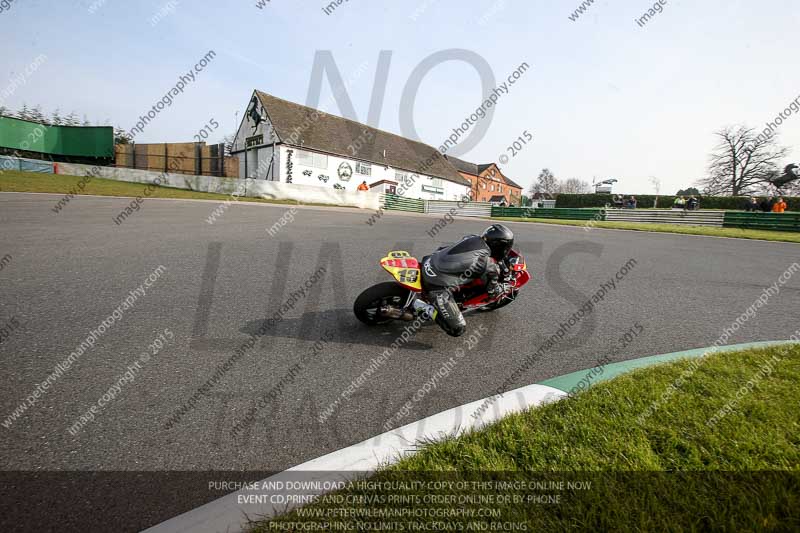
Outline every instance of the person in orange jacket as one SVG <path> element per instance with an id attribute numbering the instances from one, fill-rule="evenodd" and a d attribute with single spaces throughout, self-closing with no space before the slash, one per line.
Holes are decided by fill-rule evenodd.
<path id="1" fill-rule="evenodd" d="M 786 203 L 782 197 L 779 197 L 772 207 L 772 212 L 777 213 L 784 213 L 787 207 Z"/>
<path id="2" fill-rule="evenodd" d="M 367 185 L 366 181 L 363 181 L 357 188 L 358 191 L 367 191 L 371 188 Z"/>

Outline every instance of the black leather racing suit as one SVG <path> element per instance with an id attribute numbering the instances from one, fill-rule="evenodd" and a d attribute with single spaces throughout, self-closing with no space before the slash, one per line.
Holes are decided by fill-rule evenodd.
<path id="1" fill-rule="evenodd" d="M 490 294 L 500 289 L 498 282 L 501 270 L 493 259 L 489 248 L 480 236 L 471 235 L 463 238 L 457 243 L 440 248 L 432 254 L 423 258 L 422 265 L 422 278 L 423 288 L 431 303 L 437 310 L 436 322 L 449 335 L 459 337 L 466 331 L 466 322 L 451 293 L 460 286 L 476 279 L 482 279 Z"/>

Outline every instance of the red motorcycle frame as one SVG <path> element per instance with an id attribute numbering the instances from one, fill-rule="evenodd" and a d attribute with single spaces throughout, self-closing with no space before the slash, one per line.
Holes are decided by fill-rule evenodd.
<path id="1" fill-rule="evenodd" d="M 363 291 L 354 304 L 354 312 L 358 319 L 369 325 L 381 324 L 394 320 L 412 321 L 425 312 L 431 317 L 432 306 L 423 290 L 421 265 L 417 259 L 402 251 L 392 251 L 380 261 L 381 265 L 396 281 L 378 284 Z M 495 310 L 513 302 L 522 287 L 531 280 L 524 258 L 517 251 L 511 250 L 507 262 L 508 266 L 500 280 L 505 290 L 499 295 L 493 298 L 488 295 L 481 279 L 469 280 L 465 283 L 451 288 L 452 295 L 461 311 L 486 310 Z"/>

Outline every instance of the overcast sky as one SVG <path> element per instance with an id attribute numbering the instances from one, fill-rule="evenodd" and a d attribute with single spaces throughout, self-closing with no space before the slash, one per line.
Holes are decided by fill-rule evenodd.
<path id="1" fill-rule="evenodd" d="M 595 1 L 576 22 L 569 19 L 580 0 L 488 0 L 345 1 L 329 15 L 322 11 L 329 1 L 271 0 L 260 10 L 254 1 L 15 0 L 0 15 L 3 49 L 0 59 L 0 96 L 40 53 L 48 59 L 1 103 L 11 108 L 39 104 L 48 112 L 56 108 L 130 129 L 209 49 L 218 56 L 136 139 L 140 142 L 186 142 L 213 117 L 221 124 L 211 141 L 233 132 L 254 88 L 305 104 L 315 57 L 318 50 L 330 50 L 344 78 L 356 77 L 348 90 L 359 119 L 366 122 L 380 50 L 393 52 L 378 127 L 400 134 L 400 99 L 412 72 L 427 57 L 447 49 L 469 49 L 487 62 L 499 85 L 523 62 L 531 67 L 498 103 L 484 138 L 462 158 L 479 163 L 496 161 L 525 130 L 535 139 L 503 167 L 506 174 L 527 188 L 544 166 L 561 178 L 618 178 L 616 192 L 653 193 L 650 176 L 661 178 L 663 194 L 694 184 L 704 173 L 715 130 L 727 124 L 745 123 L 761 129 L 800 95 L 800 4 L 795 0 L 668 0 L 662 11 L 642 28 L 635 22 L 654 2 L 633 0 Z M 438 147 L 482 102 L 481 78 L 474 67 L 460 60 L 438 64 L 421 82 L 414 107 L 414 122 L 423 141 Z M 793 148 L 792 160 L 800 160 L 800 115 L 793 115 L 780 126 L 780 142 Z M 326 79 L 321 102 L 331 101 L 331 93 Z M 165 16 L 152 25 L 160 9 Z M 328 111 L 343 114 L 334 104 Z"/>

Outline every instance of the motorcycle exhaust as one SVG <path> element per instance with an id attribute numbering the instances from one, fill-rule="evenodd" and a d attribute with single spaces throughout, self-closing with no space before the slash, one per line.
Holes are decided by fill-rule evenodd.
<path id="1" fill-rule="evenodd" d="M 388 318 L 410 322 L 415 320 L 415 315 L 408 311 L 404 311 L 400 309 L 393 307 L 382 307 L 380 310 L 380 314 Z"/>

